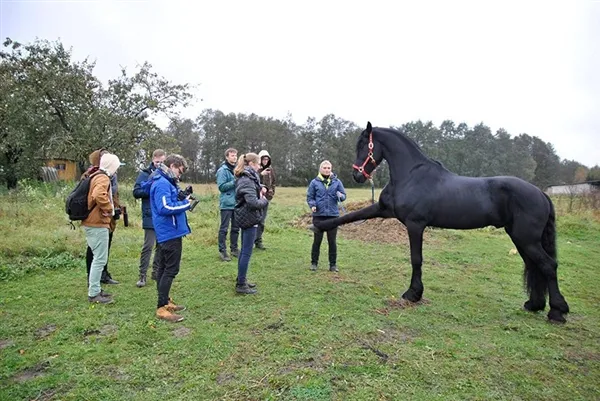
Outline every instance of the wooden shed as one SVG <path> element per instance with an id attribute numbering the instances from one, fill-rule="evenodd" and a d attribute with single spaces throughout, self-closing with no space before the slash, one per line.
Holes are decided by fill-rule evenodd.
<path id="1" fill-rule="evenodd" d="M 81 172 L 79 172 L 78 163 L 72 160 L 66 159 L 50 159 L 45 162 L 47 167 L 52 167 L 56 169 L 60 180 L 77 180 L 80 178 Z"/>

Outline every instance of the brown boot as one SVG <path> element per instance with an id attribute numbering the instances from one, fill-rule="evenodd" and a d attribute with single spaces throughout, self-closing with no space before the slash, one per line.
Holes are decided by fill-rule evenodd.
<path id="1" fill-rule="evenodd" d="M 176 322 L 180 322 L 184 320 L 184 317 L 173 313 L 167 309 L 167 305 L 157 309 L 156 313 L 156 317 L 160 319 L 175 323 Z"/>
<path id="2" fill-rule="evenodd" d="M 174 303 L 172 298 L 169 298 L 168 305 L 167 303 L 166 308 L 171 312 L 178 312 L 186 310 L 186 307 L 182 305 L 177 305 Z"/>

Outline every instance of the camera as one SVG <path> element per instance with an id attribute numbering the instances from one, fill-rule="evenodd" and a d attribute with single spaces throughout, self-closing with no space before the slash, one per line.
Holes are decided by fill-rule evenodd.
<path id="1" fill-rule="evenodd" d="M 122 212 L 121 208 L 115 208 L 114 211 L 113 219 L 115 220 L 119 220 L 121 216 Z"/>
<path id="2" fill-rule="evenodd" d="M 191 204 L 189 211 L 192 212 L 195 208 L 199 202 L 199 199 L 194 195 L 193 194 L 193 190 L 192 186 L 188 186 L 183 190 L 179 190 L 178 194 L 178 198 L 179 200 L 183 200 L 189 197 Z"/>

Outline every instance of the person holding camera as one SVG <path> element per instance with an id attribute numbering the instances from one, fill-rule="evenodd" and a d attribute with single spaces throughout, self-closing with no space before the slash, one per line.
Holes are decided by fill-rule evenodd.
<path id="1" fill-rule="evenodd" d="M 269 152 L 266 150 L 261 150 L 258 155 L 260 162 L 260 167 L 258 171 L 261 180 L 261 184 L 266 188 L 265 198 L 270 202 L 274 198 L 276 184 L 275 179 L 275 174 L 271 165 L 271 158 Z M 268 211 L 268 205 L 263 212 L 262 218 L 258 225 L 255 243 L 255 248 L 262 250 L 267 250 L 263 243 L 263 235 L 265 227 L 265 223 Z"/>
<path id="2" fill-rule="evenodd" d="M 346 198 L 346 194 L 343 184 L 332 172 L 332 165 L 327 159 L 320 164 L 320 170 L 318 176 L 310 182 L 307 192 L 307 202 L 312 212 L 313 225 L 317 221 L 322 221 L 339 216 L 338 201 L 344 201 Z M 337 227 L 326 232 L 327 236 L 329 252 L 329 270 L 332 272 L 338 272 L 337 261 L 337 246 L 336 241 Z M 311 256 L 311 270 L 316 271 L 318 267 L 320 248 L 323 237 L 323 231 L 315 231 L 314 234 Z"/>
<path id="3" fill-rule="evenodd" d="M 156 275 L 158 298 L 156 317 L 171 322 L 181 322 L 183 317 L 175 313 L 186 309 L 183 305 L 176 305 L 170 297 L 170 290 L 173 280 L 179 272 L 182 253 L 182 238 L 192 232 L 187 221 L 186 211 L 190 209 L 191 204 L 189 199 L 191 195 L 187 195 L 183 200 L 179 200 L 179 192 L 178 183 L 181 176 L 187 169 L 187 163 L 184 157 L 176 154 L 171 154 L 158 167 L 153 177 L 150 192 L 150 200 L 153 224 L 158 244 L 154 259 L 158 259 Z"/>
<path id="4" fill-rule="evenodd" d="M 257 228 L 262 218 L 263 211 L 265 210 L 269 202 L 265 195 L 268 189 L 260 184 L 260 179 L 257 172 L 260 167 L 260 160 L 257 154 L 253 153 L 248 153 L 239 157 L 234 173 L 237 178 L 235 185 L 235 198 L 236 202 L 235 211 L 235 218 L 238 225 L 241 229 L 241 251 L 238 260 L 238 273 L 236 283 L 236 292 L 240 294 L 253 294 L 257 292 L 256 285 L 247 281 L 247 274 L 256 236 Z"/>
<path id="5" fill-rule="evenodd" d="M 86 234 L 86 241 L 92 254 L 88 279 L 88 301 L 94 303 L 113 303 L 112 296 L 101 289 L 101 280 L 102 272 L 107 263 L 109 251 L 109 237 L 111 224 L 115 211 L 115 205 L 112 194 L 110 177 L 114 176 L 120 165 L 119 158 L 115 155 L 106 152 L 100 160 L 98 170 L 90 174 L 91 179 L 87 202 L 90 212 L 87 218 L 81 222 Z"/>
<path id="6" fill-rule="evenodd" d="M 120 215 L 120 208 L 118 198 L 118 185 L 117 176 L 116 173 L 110 176 L 111 191 L 115 213 L 111 218 L 110 222 L 109 231 L 108 251 L 110 252 L 114 231 L 116 228 L 116 221 Z M 101 158 L 104 155 L 110 153 L 104 148 L 96 150 L 89 155 L 90 167 L 82 174 L 81 179 L 86 178 L 99 171 Z M 103 268 L 100 280 L 102 284 L 119 284 L 118 280 L 114 280 L 108 270 L 108 256 L 106 262 Z M 88 281 L 89 281 L 90 272 L 93 259 L 94 258 L 92 249 L 88 245 L 86 252 L 86 266 Z"/>
<path id="7" fill-rule="evenodd" d="M 220 194 L 219 200 L 220 216 L 221 221 L 218 236 L 218 244 L 219 254 L 222 261 L 231 261 L 230 257 L 227 253 L 226 241 L 228 228 L 231 222 L 230 239 L 230 247 L 231 255 L 235 257 L 239 257 L 238 243 L 239 229 L 234 216 L 235 200 L 235 181 L 234 170 L 237 160 L 237 150 L 229 147 L 225 152 L 225 160 L 219 168 L 216 175 L 216 181 Z"/>
<path id="8" fill-rule="evenodd" d="M 151 175 L 161 163 L 165 160 L 166 156 L 165 151 L 161 149 L 156 149 L 152 155 L 152 161 L 148 166 L 140 172 L 136 180 L 133 190 L 133 194 L 134 198 L 142 200 L 141 208 L 142 210 L 142 225 L 144 232 L 144 240 L 141 252 L 139 270 L 139 279 L 136 285 L 139 288 L 146 286 L 147 271 L 149 266 L 153 251 L 156 247 L 156 236 L 152 219 L 152 213 L 150 203 L 150 191 L 149 179 Z M 151 277 L 156 280 L 157 261 L 155 256 L 153 264 Z"/>

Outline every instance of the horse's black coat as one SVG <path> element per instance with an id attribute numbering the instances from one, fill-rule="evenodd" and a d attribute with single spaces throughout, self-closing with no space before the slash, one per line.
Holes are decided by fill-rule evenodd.
<path id="1" fill-rule="evenodd" d="M 369 122 L 366 130 L 362 132 L 357 142 L 357 157 L 354 167 L 354 179 L 358 182 L 364 182 L 383 158 L 387 161 L 390 169 L 390 181 L 382 191 L 378 203 L 355 212 L 316 224 L 317 229 L 325 230 L 354 221 L 379 217 L 390 218 L 395 217 L 406 226 L 409 236 L 411 254 L 412 276 L 409 288 L 401 297 L 416 303 L 421 299 L 423 291 L 421 276 L 423 232 L 426 226 L 460 229 L 472 229 L 488 226 L 503 227 L 512 240 L 525 263 L 524 277 L 530 299 L 523 306 L 529 311 L 545 310 L 547 293 L 550 306 L 548 317 L 552 321 L 565 322 L 564 314 L 569 313 L 569 308 L 559 289 L 557 278 L 555 211 L 550 198 L 535 186 L 519 178 L 506 176 L 481 178 L 459 176 L 445 169 L 442 164 L 425 156 L 415 142 L 397 130 L 372 127 Z M 372 155 L 369 154 L 369 142 L 372 142 Z"/>

